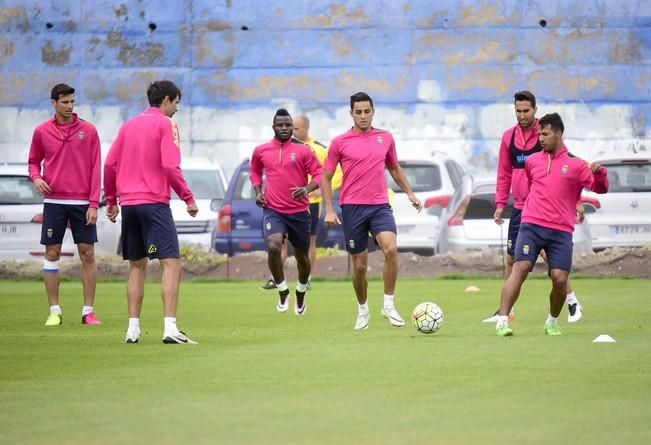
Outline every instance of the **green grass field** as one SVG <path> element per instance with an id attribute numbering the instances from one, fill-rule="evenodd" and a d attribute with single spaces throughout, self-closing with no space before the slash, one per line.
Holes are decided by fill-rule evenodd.
<path id="1" fill-rule="evenodd" d="M 381 281 L 370 282 L 372 316 L 369 331 L 353 331 L 357 311 L 350 282 L 315 282 L 306 317 L 275 313 L 276 293 L 257 290 L 258 282 L 183 282 L 178 325 L 201 344 L 196 346 L 162 345 L 161 305 L 158 284 L 148 282 L 141 325 L 143 332 L 140 345 L 121 344 L 127 324 L 124 282 L 99 283 L 96 310 L 105 324 L 99 328 L 79 324 L 81 283 L 62 282 L 63 327 L 44 328 L 47 306 L 41 282 L 2 282 L 0 294 L 0 332 L 3 338 L 0 356 L 0 444 L 410 444 L 519 444 L 542 443 L 575 444 L 651 444 L 651 280 L 578 279 L 573 283 L 584 307 L 583 321 L 569 326 L 563 312 L 562 337 L 546 337 L 541 330 L 547 313 L 548 280 L 529 279 L 516 309 L 515 337 L 495 338 L 493 325 L 479 322 L 497 306 L 500 280 L 402 280 L 398 283 L 397 307 L 405 317 L 418 302 L 432 300 L 443 308 L 446 319 L 440 332 L 429 336 L 417 333 L 411 325 L 394 329 L 379 315 Z M 612 345 L 591 343 L 598 334 L 609 334 L 618 341 Z M 480 286 L 479 293 L 464 293 L 468 283 Z"/>

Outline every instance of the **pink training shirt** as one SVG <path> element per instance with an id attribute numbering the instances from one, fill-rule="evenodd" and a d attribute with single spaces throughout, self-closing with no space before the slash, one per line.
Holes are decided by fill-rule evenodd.
<path id="1" fill-rule="evenodd" d="M 262 186 L 263 173 L 267 179 L 264 193 L 267 203 L 267 207 L 278 212 L 287 214 L 308 211 L 309 207 L 309 198 L 293 199 L 292 194 L 292 187 L 304 187 L 308 185 L 308 175 L 312 176 L 311 181 L 319 185 L 322 175 L 322 167 L 318 159 L 309 146 L 289 140 L 283 143 L 275 137 L 271 142 L 255 147 L 250 164 L 250 178 L 253 186 Z"/>
<path id="2" fill-rule="evenodd" d="M 77 114 L 73 113 L 73 122 L 68 124 L 58 124 L 55 117 L 38 126 L 34 132 L 29 153 L 28 170 L 31 180 L 42 179 L 46 181 L 53 191 L 44 198 L 48 199 L 79 200 L 88 201 L 91 208 L 98 208 L 101 184 L 101 152 L 98 134 L 94 126 L 88 122 L 78 118 Z"/>
<path id="3" fill-rule="evenodd" d="M 570 155 L 568 149 L 564 148 L 552 155 L 543 151 L 530 155 L 526 162 L 525 169 L 530 187 L 530 192 L 526 200 L 521 219 L 522 223 L 530 223 L 545 227 L 572 233 L 574 229 L 576 216 L 576 206 L 584 187 L 601 194 L 608 192 L 607 168 L 602 167 L 598 174 L 593 174 L 588 163 L 584 160 Z"/>
<path id="4" fill-rule="evenodd" d="M 176 124 L 157 107 L 151 107 L 146 110 L 123 125 L 106 158 L 104 170 L 104 189 L 108 205 L 115 205 L 118 197 L 121 205 L 131 205 L 157 203 L 169 204 L 171 195 L 170 186 L 179 197 L 189 205 L 194 203 L 194 197 L 182 173 L 180 166 L 181 156 L 179 132 Z"/>
<path id="5" fill-rule="evenodd" d="M 331 143 L 324 167 L 326 171 L 333 173 L 336 169 L 337 165 L 341 164 L 343 175 L 340 197 L 340 204 L 364 204 L 369 205 L 388 204 L 387 185 L 385 173 L 385 166 L 395 166 L 398 162 L 395 144 L 392 134 L 387 131 L 373 128 L 367 132 L 360 132 L 352 128 L 345 133 L 336 137 Z"/>
<path id="6" fill-rule="evenodd" d="M 538 126 L 537 118 L 529 129 L 523 129 L 519 124 L 505 131 L 502 137 L 499 154 L 496 193 L 496 208 L 504 208 L 509 200 L 509 194 L 513 195 L 515 208 L 522 209 L 529 192 L 529 183 L 523 167 L 528 156 L 542 149 L 538 142 L 539 135 Z"/>

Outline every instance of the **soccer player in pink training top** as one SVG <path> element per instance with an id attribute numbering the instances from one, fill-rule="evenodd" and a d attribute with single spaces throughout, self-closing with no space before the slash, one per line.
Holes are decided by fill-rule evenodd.
<path id="1" fill-rule="evenodd" d="M 369 231 L 384 254 L 384 300 L 381 313 L 394 326 L 404 326 L 404 321 L 394 306 L 394 297 L 398 268 L 396 237 L 397 229 L 388 198 L 385 167 L 399 186 L 405 191 L 414 208 L 419 211 L 423 207 L 414 193 L 398 161 L 394 139 L 390 132 L 372 127 L 374 112 L 373 100 L 365 92 L 358 92 L 350 97 L 350 111 L 354 125 L 350 130 L 334 139 L 331 144 L 325 164 L 321 190 L 326 209 L 325 222 L 328 226 L 341 223 L 333 206 L 332 195 L 332 178 L 339 163 L 343 173 L 340 198 L 345 242 L 353 263 L 353 285 L 358 303 L 358 314 L 355 326 L 356 330 L 368 329 L 370 314 L 367 298 L 368 235 Z"/>
<path id="2" fill-rule="evenodd" d="M 198 211 L 193 195 L 180 169 L 181 154 L 179 133 L 176 124 L 171 118 L 176 112 L 181 96 L 181 91 L 172 81 L 155 81 L 148 87 L 147 94 L 150 107 L 123 125 L 106 158 L 104 172 L 104 188 L 108 206 L 107 213 L 110 220 L 115 222 L 119 212 L 118 199 L 122 210 L 122 244 L 123 258 L 130 261 L 130 267 L 127 291 L 129 320 L 125 343 L 138 343 L 140 338 L 140 316 L 144 294 L 144 283 L 148 259 L 159 259 L 162 268 L 161 289 L 164 308 L 164 323 L 163 344 L 197 344 L 177 327 L 176 320 L 181 266 L 178 238 L 170 207 L 170 188 L 187 204 L 187 212 L 194 217 Z"/>
<path id="3" fill-rule="evenodd" d="M 73 111 L 75 102 L 75 89 L 65 84 L 58 84 L 51 90 L 51 100 L 56 116 L 37 127 L 34 132 L 29 154 L 29 175 L 37 192 L 44 196 L 41 244 L 45 245 L 44 272 L 45 289 L 50 306 L 50 313 L 45 326 L 57 326 L 62 324 L 62 312 L 59 302 L 59 262 L 64 235 L 69 222 L 82 264 L 83 303 L 81 324 L 94 325 L 101 324 L 94 311 L 97 272 L 94 248 L 97 238 L 96 222 L 101 183 L 101 156 L 99 138 L 94 126 L 78 117 Z"/>
<path id="4" fill-rule="evenodd" d="M 530 155 L 525 162 L 525 170 L 530 190 L 522 211 L 522 220 L 514 251 L 514 262 L 511 274 L 506 281 L 501 292 L 501 302 L 495 332 L 499 336 L 510 336 L 514 334 L 508 323 L 508 314 L 518 298 L 522 285 L 542 250 L 546 250 L 552 287 L 550 294 L 550 310 L 543 329 L 546 334 L 555 336 L 561 334 L 557 321 L 565 301 L 568 276 L 571 269 L 573 244 L 572 237 L 576 216 L 576 206 L 584 187 L 598 193 L 606 193 L 608 189 L 607 169 L 598 164 L 592 164 L 571 155 L 563 143 L 564 126 L 561 118 L 556 112 L 543 116 L 539 121 L 539 138 L 543 151 Z"/>
<path id="5" fill-rule="evenodd" d="M 518 124 L 504 132 L 501 142 L 499 155 L 496 194 L 496 209 L 493 216 L 497 225 L 504 224 L 503 215 L 504 209 L 508 202 L 510 193 L 514 200 L 513 208 L 509 220 L 507 240 L 507 260 L 504 279 L 508 279 L 513 266 L 514 250 L 521 221 L 521 214 L 524 203 L 529 192 L 528 182 L 524 168 L 527 157 L 542 150 L 538 132 L 538 121 L 535 117 L 537 109 L 535 95 L 529 91 L 517 91 L 514 95 L 515 112 Z M 582 316 L 582 308 L 568 278 L 567 287 L 568 322 L 572 323 L 580 320 Z M 584 213 L 583 206 L 579 203 L 576 209 L 579 223 L 583 221 Z M 499 309 L 491 317 L 485 318 L 483 322 L 496 322 Z M 547 260 L 543 250 L 543 259 Z"/>
<path id="6" fill-rule="evenodd" d="M 297 263 L 298 281 L 295 294 L 294 314 L 301 316 L 306 313 L 307 305 L 305 299 L 311 267 L 308 254 L 310 245 L 310 232 L 309 193 L 318 188 L 322 173 L 322 167 L 315 155 L 308 146 L 297 140 L 292 139 L 293 129 L 293 122 L 288 110 L 278 109 L 274 116 L 272 126 L 275 135 L 272 140 L 255 148 L 251 159 L 250 178 L 256 193 L 256 204 L 263 208 L 263 232 L 267 245 L 268 265 L 279 292 L 279 300 L 276 308 L 278 312 L 286 312 L 289 307 L 289 290 L 285 279 L 281 251 L 285 237 L 292 244 Z M 266 189 L 262 190 L 263 174 L 266 178 Z M 312 178 L 308 182 L 308 175 Z"/>

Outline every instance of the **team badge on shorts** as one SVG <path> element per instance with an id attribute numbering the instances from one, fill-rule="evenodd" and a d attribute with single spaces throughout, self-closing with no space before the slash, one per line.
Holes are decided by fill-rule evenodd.
<path id="1" fill-rule="evenodd" d="M 53 230 L 52 228 L 48 228 L 47 231 L 47 237 L 51 238 L 52 236 L 53 238 Z"/>
<path id="2" fill-rule="evenodd" d="M 524 245 L 522 250 L 524 255 L 528 255 L 530 249 L 529 245 Z"/>
<path id="3" fill-rule="evenodd" d="M 271 228 L 271 222 L 266 222 L 265 226 L 266 230 L 270 230 Z"/>
<path id="4" fill-rule="evenodd" d="M 151 254 L 153 254 L 157 252 L 157 247 L 153 244 L 151 244 L 148 249 L 148 253 Z"/>
<path id="5" fill-rule="evenodd" d="M 378 136 L 377 139 L 378 144 L 383 144 L 383 140 L 382 136 Z"/>
<path id="6" fill-rule="evenodd" d="M 510 239 L 508 239 L 507 245 L 509 249 L 511 249 L 513 244 L 512 240 Z"/>
<path id="7" fill-rule="evenodd" d="M 353 240 L 349 240 L 349 248 L 354 249 L 355 247 L 355 241 Z"/>
<path id="8" fill-rule="evenodd" d="M 565 163 L 562 167 L 562 174 L 565 175 L 566 175 L 569 169 L 569 166 L 566 164 Z"/>
<path id="9" fill-rule="evenodd" d="M 85 139 L 85 132 L 81 131 L 80 131 L 78 135 L 79 140 L 83 140 L 82 141 Z"/>

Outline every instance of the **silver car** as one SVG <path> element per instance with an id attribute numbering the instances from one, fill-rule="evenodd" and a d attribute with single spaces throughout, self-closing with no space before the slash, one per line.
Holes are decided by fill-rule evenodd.
<path id="1" fill-rule="evenodd" d="M 387 182 L 389 187 L 394 193 L 392 207 L 397 227 L 397 246 L 399 251 L 410 251 L 424 255 L 431 255 L 435 253 L 439 235 L 441 214 L 450 201 L 455 190 L 460 184 L 465 173 L 464 169 L 455 161 L 441 153 L 435 152 L 429 160 L 401 160 L 400 164 L 414 192 L 423 204 L 423 210 L 419 213 L 414 209 L 407 196 L 393 180 L 387 171 Z"/>
<path id="2" fill-rule="evenodd" d="M 595 161 L 608 169 L 609 188 L 608 193 L 599 195 L 589 192 L 585 192 L 586 196 L 597 197 L 601 206 L 594 212 L 586 215 L 592 232 L 592 244 L 595 251 L 610 247 L 631 247 L 647 245 L 651 244 L 651 154 L 647 152 L 604 157 Z"/>
<path id="3" fill-rule="evenodd" d="M 491 176 L 466 176 L 461 187 L 457 189 L 449 206 L 441 217 L 442 223 L 438 248 L 440 253 L 476 250 L 494 249 L 498 251 L 505 248 L 508 235 L 508 219 L 511 213 L 513 203 L 511 199 L 504 211 L 505 224 L 499 226 L 494 222 L 496 179 L 496 175 Z M 592 253 L 592 246 L 589 226 L 585 220 L 580 224 L 576 225 L 573 235 L 574 253 Z M 594 198 L 590 198 L 584 203 L 584 207 L 598 206 L 599 202 Z"/>
<path id="4" fill-rule="evenodd" d="M 0 260 L 25 260 L 43 258 L 46 248 L 40 244 L 43 206 L 43 197 L 37 193 L 28 175 L 28 167 L 26 163 L 0 164 Z M 62 245 L 61 258 L 75 256 L 76 249 L 69 229 L 67 228 Z"/>

